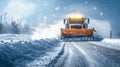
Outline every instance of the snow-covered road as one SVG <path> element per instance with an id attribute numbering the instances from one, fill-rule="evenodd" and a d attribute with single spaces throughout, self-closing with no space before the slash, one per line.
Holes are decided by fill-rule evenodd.
<path id="1" fill-rule="evenodd" d="M 48 39 L 32 40 L 28 38 L 30 37 L 26 37 L 22 35 L 14 35 L 14 38 L 13 35 L 4 35 L 6 36 L 1 36 L 0 45 L 0 67 L 120 67 L 120 49 L 119 40 L 115 41 L 115 45 L 113 42 L 111 43 L 112 40 L 97 41 L 91 42 L 93 41 L 87 42 L 63 42 L 58 40 L 54 38 L 55 39 Z"/>
<path id="2" fill-rule="evenodd" d="M 53 60 L 48 66 L 49 67 L 120 67 L 120 51 L 112 49 L 107 48 L 102 46 L 99 46 L 95 44 L 86 42 L 66 42 L 63 50 L 63 53 Z"/>

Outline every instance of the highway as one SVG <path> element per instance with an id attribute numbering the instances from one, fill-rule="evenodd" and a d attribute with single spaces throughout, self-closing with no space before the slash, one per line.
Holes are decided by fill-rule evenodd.
<path id="1" fill-rule="evenodd" d="M 49 67 L 120 67 L 120 51 L 114 50 L 100 46 L 97 46 L 97 45 L 86 42 L 65 42 L 64 48 L 62 52 L 53 60 L 51 62 L 48 66 Z"/>

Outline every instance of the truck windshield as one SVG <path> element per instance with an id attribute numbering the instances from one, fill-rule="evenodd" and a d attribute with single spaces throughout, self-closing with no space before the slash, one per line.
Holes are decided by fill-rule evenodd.
<path id="1" fill-rule="evenodd" d="M 72 24 L 71 29 L 81 29 L 83 28 L 79 25 L 73 25 Z"/>
<path id="2" fill-rule="evenodd" d="M 73 24 L 71 23 L 75 23 L 79 24 L 84 23 L 83 21 L 72 21 L 69 23 Z"/>

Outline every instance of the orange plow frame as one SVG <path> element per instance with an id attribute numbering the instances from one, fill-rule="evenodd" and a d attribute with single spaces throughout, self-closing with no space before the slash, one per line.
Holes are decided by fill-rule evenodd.
<path id="1" fill-rule="evenodd" d="M 78 30 L 74 29 L 61 29 L 61 36 L 65 38 L 76 37 L 95 37 L 93 36 L 94 34 L 94 29 L 76 29 Z"/>

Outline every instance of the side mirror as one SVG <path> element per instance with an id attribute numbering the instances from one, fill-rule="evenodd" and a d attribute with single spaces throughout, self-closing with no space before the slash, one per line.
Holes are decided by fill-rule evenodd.
<path id="1" fill-rule="evenodd" d="M 66 19 L 64 19 L 64 25 L 66 23 Z"/>
<path id="2" fill-rule="evenodd" d="M 88 25 L 90 23 L 90 19 L 88 17 Z"/>
<path id="3" fill-rule="evenodd" d="M 64 24 L 67 24 L 67 19 L 64 19 Z"/>

